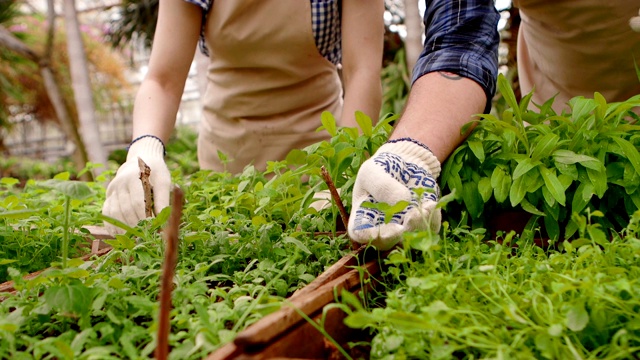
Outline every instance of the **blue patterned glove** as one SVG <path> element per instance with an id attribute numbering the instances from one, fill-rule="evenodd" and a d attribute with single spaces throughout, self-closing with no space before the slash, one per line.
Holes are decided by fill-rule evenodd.
<path id="1" fill-rule="evenodd" d="M 441 220 L 440 209 L 436 207 L 440 194 L 436 180 L 441 172 L 440 162 L 426 146 L 410 138 L 403 138 L 390 141 L 380 147 L 373 157 L 364 162 L 358 172 L 354 186 L 352 208 L 348 226 L 349 237 L 358 243 L 370 243 L 380 250 L 388 250 L 400 241 L 405 231 L 431 229 L 436 232 L 440 230 Z M 383 203 L 393 206 L 404 200 L 408 205 L 385 221 L 385 215 Z M 419 200 L 416 190 L 420 188 L 424 189 Z"/>

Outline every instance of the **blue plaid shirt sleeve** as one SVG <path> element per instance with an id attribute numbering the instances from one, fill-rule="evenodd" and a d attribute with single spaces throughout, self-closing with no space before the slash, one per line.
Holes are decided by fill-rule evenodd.
<path id="1" fill-rule="evenodd" d="M 427 0 L 424 16 L 425 32 L 426 37 L 423 51 L 419 57 L 414 68 L 412 83 L 425 74 L 437 71 L 448 71 L 475 81 L 483 88 L 487 96 L 487 105 L 484 112 L 489 111 L 491 107 L 491 99 L 495 93 L 497 76 L 499 35 L 497 25 L 500 16 L 496 9 L 492 0 L 439 0 L 431 1 Z"/>

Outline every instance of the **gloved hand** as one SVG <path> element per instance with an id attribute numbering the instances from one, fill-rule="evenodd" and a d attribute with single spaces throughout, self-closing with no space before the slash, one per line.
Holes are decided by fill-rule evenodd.
<path id="1" fill-rule="evenodd" d="M 363 163 L 358 172 L 354 186 L 352 206 L 348 227 L 348 233 L 352 240 L 361 243 L 370 243 L 380 250 L 388 250 L 400 241 L 404 232 L 414 230 L 423 230 L 429 227 L 434 231 L 439 231 L 441 223 L 441 212 L 436 207 L 440 194 L 436 180 L 441 170 L 440 163 L 432 152 L 424 145 L 412 139 L 404 138 L 390 141 L 380 147 L 372 157 Z M 375 204 L 384 203 L 392 206 L 401 201 L 409 202 L 407 207 L 394 215 L 389 222 L 385 224 L 385 212 L 362 204 L 367 202 Z M 414 190 L 419 188 L 425 189 L 420 199 Z"/>
<path id="2" fill-rule="evenodd" d="M 140 168 L 138 162 L 138 156 L 148 165 L 151 170 L 149 180 L 153 188 L 153 194 L 154 210 L 156 214 L 169 204 L 171 176 L 164 160 L 164 146 L 160 139 L 153 136 L 144 136 L 133 141 L 129 149 L 126 162 L 121 165 L 114 178 L 107 187 L 106 196 L 102 211 L 104 215 L 117 219 L 131 226 L 135 226 L 142 219 L 146 218 L 143 186 L 140 177 Z M 105 222 L 106 230 L 113 235 L 124 232 L 123 230 Z"/>

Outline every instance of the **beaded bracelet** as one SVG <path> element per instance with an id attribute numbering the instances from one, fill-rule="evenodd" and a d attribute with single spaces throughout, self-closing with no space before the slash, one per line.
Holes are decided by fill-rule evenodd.
<path id="1" fill-rule="evenodd" d="M 144 135 L 143 135 L 136 138 L 131 141 L 127 148 L 127 152 L 131 146 L 136 142 L 144 138 L 149 137 L 157 140 L 161 143 L 163 150 L 163 156 L 166 156 L 166 149 L 163 141 L 158 137 L 154 135 L 148 134 Z"/>

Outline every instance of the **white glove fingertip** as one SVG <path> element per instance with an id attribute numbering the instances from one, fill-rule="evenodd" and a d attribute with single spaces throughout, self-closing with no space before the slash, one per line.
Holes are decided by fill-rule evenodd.
<path id="1" fill-rule="evenodd" d="M 400 242 L 402 239 L 402 235 L 406 229 L 404 227 L 398 224 L 392 223 L 388 223 L 378 226 L 378 235 L 376 239 L 371 242 L 371 244 L 381 251 L 385 251 L 390 249 Z"/>

